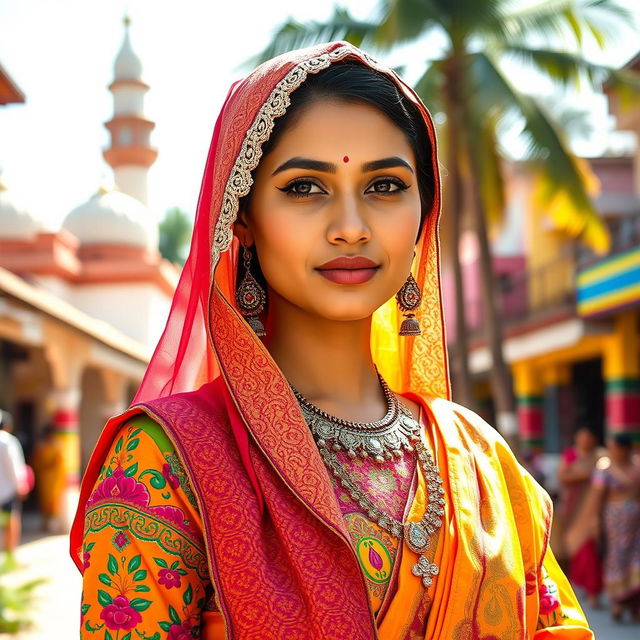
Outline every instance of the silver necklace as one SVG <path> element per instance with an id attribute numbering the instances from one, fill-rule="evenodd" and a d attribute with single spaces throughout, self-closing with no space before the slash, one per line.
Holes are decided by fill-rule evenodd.
<path id="1" fill-rule="evenodd" d="M 377 522 L 380 527 L 399 540 L 404 539 L 411 550 L 419 555 L 417 562 L 412 566 L 412 573 L 421 579 L 424 587 L 432 586 L 434 576 L 439 573 L 439 568 L 435 563 L 431 563 L 425 555 L 431 543 L 431 537 L 442 524 L 444 513 L 444 491 L 438 469 L 429 450 L 423 444 L 419 436 L 420 426 L 406 407 L 400 403 L 380 376 L 380 381 L 389 405 L 389 409 L 384 419 L 373 423 L 352 422 L 332 416 L 313 404 L 292 387 L 316 441 L 323 461 L 352 499 L 364 509 L 370 519 Z M 351 475 L 339 460 L 335 452 L 346 448 L 350 457 L 354 458 L 357 451 L 354 446 L 347 449 L 341 436 L 343 430 L 372 433 L 376 432 L 391 413 L 392 403 L 397 416 L 401 414 L 406 420 L 414 423 L 409 428 L 409 434 L 416 436 L 410 440 L 414 442 L 419 464 L 427 486 L 428 502 L 424 515 L 419 522 L 400 522 L 378 507 L 356 483 Z M 323 427 L 327 422 L 332 427 L 331 438 L 336 440 L 332 447 L 328 446 L 329 430 L 325 428 L 314 430 L 307 415 L 317 418 L 315 424 L 321 419 Z M 366 442 L 361 445 L 361 451 L 368 453 Z M 409 443 L 409 450 L 414 450 Z M 337 423 L 329 423 L 333 419 Z M 320 432 L 326 435 L 320 437 Z"/>
<path id="2" fill-rule="evenodd" d="M 403 451 L 413 451 L 412 444 L 419 441 L 420 425 L 416 422 L 408 409 L 402 405 L 383 379 L 379 376 L 380 383 L 387 403 L 387 414 L 380 420 L 369 423 L 350 421 L 334 416 L 324 411 L 309 401 L 296 388 L 291 387 L 319 447 L 323 448 L 329 444 L 334 451 L 345 450 L 350 458 L 370 458 L 380 463 L 403 455 Z"/>

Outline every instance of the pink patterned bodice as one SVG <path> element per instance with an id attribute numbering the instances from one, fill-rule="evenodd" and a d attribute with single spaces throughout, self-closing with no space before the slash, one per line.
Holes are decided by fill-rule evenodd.
<path id="1" fill-rule="evenodd" d="M 399 542 L 367 516 L 366 510 L 353 500 L 332 474 L 330 474 L 337 500 L 345 521 L 368 585 L 372 606 L 374 613 L 379 610 L 391 582 Z M 377 507 L 397 520 L 403 521 L 416 467 L 417 457 L 415 452 L 405 452 L 403 457 L 380 464 L 373 461 L 359 458 L 352 461 L 345 452 L 338 452 L 337 456 L 358 486 L 364 490 Z"/>

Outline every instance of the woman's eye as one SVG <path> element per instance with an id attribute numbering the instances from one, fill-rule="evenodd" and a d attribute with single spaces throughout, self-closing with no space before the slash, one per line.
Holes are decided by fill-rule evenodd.
<path id="1" fill-rule="evenodd" d="M 297 180 L 290 183 L 284 187 L 279 189 L 292 197 L 304 198 L 312 195 L 326 193 L 319 185 L 312 181 L 303 179 L 301 180 Z"/>
<path id="2" fill-rule="evenodd" d="M 374 182 L 366 191 L 366 193 L 375 193 L 382 194 L 393 193 L 406 190 L 409 187 L 404 182 L 398 179 L 385 178 Z"/>

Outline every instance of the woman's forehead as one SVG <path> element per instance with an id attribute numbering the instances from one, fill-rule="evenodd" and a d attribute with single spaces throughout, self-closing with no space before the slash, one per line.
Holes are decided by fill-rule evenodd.
<path id="1" fill-rule="evenodd" d="M 362 103 L 327 100 L 315 102 L 308 106 L 290 124 L 284 131 L 265 160 L 274 163 L 281 161 L 284 156 L 321 157 L 332 161 L 343 160 L 346 155 L 351 162 L 359 160 L 370 160 L 390 155 L 404 155 L 413 162 L 413 153 L 405 133 L 381 111 L 373 106 Z"/>

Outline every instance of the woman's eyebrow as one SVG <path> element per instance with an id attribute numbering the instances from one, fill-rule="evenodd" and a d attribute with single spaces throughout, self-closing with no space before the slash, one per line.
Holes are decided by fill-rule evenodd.
<path id="1" fill-rule="evenodd" d="M 335 164 L 328 162 L 301 157 L 293 157 L 279 166 L 273 171 L 272 176 L 289 169 L 305 169 L 334 174 L 338 171 Z M 409 169 L 413 174 L 413 169 L 409 163 L 401 158 L 396 156 L 389 157 L 365 163 L 361 166 L 362 172 L 369 172 L 377 170 L 398 167 L 403 167 Z"/>
<path id="2" fill-rule="evenodd" d="M 377 170 L 398 167 L 404 167 L 408 169 L 413 173 L 414 172 L 410 164 L 406 161 L 396 156 L 394 156 L 365 163 L 361 167 L 363 172 L 369 172 Z"/>
<path id="3" fill-rule="evenodd" d="M 336 165 L 331 163 L 302 157 L 293 157 L 282 164 L 273 171 L 272 176 L 274 176 L 283 171 L 294 168 L 299 169 L 308 169 L 326 173 L 336 173 L 337 169 Z"/>

